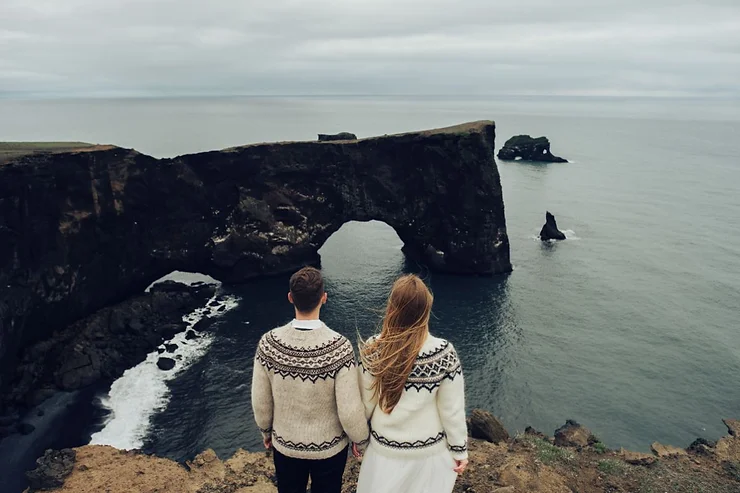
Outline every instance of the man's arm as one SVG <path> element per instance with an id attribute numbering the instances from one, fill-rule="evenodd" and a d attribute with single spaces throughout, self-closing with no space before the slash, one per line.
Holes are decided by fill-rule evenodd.
<path id="1" fill-rule="evenodd" d="M 271 442 L 271 438 L 273 417 L 273 398 L 270 378 L 267 370 L 260 360 L 260 350 L 258 346 L 257 354 L 254 360 L 251 393 L 252 408 L 256 423 L 262 434 L 265 446 L 269 448 Z"/>
<path id="2" fill-rule="evenodd" d="M 338 372 L 335 383 L 336 398 L 338 415 L 343 428 L 347 434 L 351 441 L 361 446 L 365 445 L 369 439 L 369 429 L 360 393 L 357 370 L 351 345 L 348 341 L 348 364 Z"/>

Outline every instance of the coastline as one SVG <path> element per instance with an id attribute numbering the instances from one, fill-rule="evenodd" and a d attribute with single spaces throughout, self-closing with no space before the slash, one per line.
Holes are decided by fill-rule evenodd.
<path id="1" fill-rule="evenodd" d="M 652 443 L 653 454 L 610 450 L 585 428 L 572 422 L 557 430 L 554 439 L 528 427 L 526 432 L 510 438 L 497 420 L 487 413 L 482 413 L 493 421 L 498 434 L 487 434 L 488 439 L 470 438 L 470 467 L 457 481 L 454 493 L 572 493 L 611 493 L 624 492 L 653 493 L 658 491 L 724 493 L 737 492 L 740 488 L 740 421 L 725 419 L 729 435 L 714 443 L 699 439 L 685 449 Z M 108 446 L 90 445 L 71 450 L 48 452 L 32 475 L 37 488 L 57 486 L 57 491 L 72 493 L 150 491 L 180 493 L 270 493 L 276 491 L 274 469 L 269 452 L 247 452 L 239 449 L 230 459 L 222 460 L 210 449 L 183 464 L 135 451 L 121 451 Z M 355 459 L 349 459 L 341 493 L 355 492 L 360 465 Z M 480 433 L 480 426 L 471 426 L 475 434 Z"/>

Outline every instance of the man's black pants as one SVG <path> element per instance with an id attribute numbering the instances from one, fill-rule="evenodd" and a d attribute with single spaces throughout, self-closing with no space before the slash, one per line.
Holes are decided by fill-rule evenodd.
<path id="1" fill-rule="evenodd" d="M 306 493 L 309 475 L 311 479 L 311 493 L 341 493 L 342 480 L 348 454 L 348 446 L 335 456 L 325 459 L 317 460 L 299 459 L 288 457 L 273 449 L 273 458 L 275 466 L 279 493 Z"/>

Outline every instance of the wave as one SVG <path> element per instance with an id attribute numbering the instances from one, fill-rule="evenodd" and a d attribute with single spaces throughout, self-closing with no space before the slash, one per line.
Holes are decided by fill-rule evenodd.
<path id="1" fill-rule="evenodd" d="M 185 332 L 205 317 L 218 317 L 238 306 L 239 298 L 232 296 L 214 295 L 205 307 L 199 308 L 183 317 L 183 321 L 187 323 L 187 329 L 175 336 L 168 342 L 177 344 L 178 348 L 174 354 L 166 354 L 176 360 L 176 366 L 170 371 L 162 371 L 156 366 L 160 355 L 157 351 L 148 354 L 145 360 L 136 366 L 125 371 L 122 376 L 113 383 L 107 395 L 99 397 L 99 406 L 109 411 L 103 428 L 91 436 L 89 444 L 109 445 L 119 449 L 128 450 L 141 448 L 148 434 L 152 416 L 166 407 L 170 398 L 167 382 L 175 378 L 205 354 L 213 341 L 213 333 L 200 333 L 199 339 L 185 340 Z M 225 311 L 217 311 L 225 305 Z"/>
<path id="2" fill-rule="evenodd" d="M 575 230 L 565 229 L 561 231 L 566 235 L 566 240 L 575 241 L 581 240 L 581 238 L 577 236 Z M 537 241 L 541 241 L 539 234 L 537 234 L 530 237 L 533 240 Z M 547 240 L 548 243 L 555 243 L 559 240 Z"/>

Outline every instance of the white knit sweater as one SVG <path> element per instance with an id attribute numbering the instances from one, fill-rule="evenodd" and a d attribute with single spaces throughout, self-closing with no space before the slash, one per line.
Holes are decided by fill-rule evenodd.
<path id="1" fill-rule="evenodd" d="M 288 457 L 307 459 L 323 459 L 337 455 L 350 441 L 361 444 L 367 443 L 369 431 L 362 404 L 353 348 L 349 341 L 323 324 L 312 330 L 298 330 L 289 324 L 266 333 L 260 340 L 254 362 L 252 389 L 252 404 L 256 422 L 264 436 L 271 436 L 274 448 Z"/>
<path id="2" fill-rule="evenodd" d="M 367 418 L 371 424 L 371 445 L 380 453 L 387 456 L 407 458 L 416 458 L 430 456 L 448 449 L 455 460 L 467 459 L 467 428 L 466 424 L 464 382 L 461 365 L 455 350 L 449 341 L 429 335 L 421 350 L 408 379 L 403 393 L 398 403 L 389 414 L 381 410 L 371 388 L 375 378 L 360 364 L 361 390 Z"/>

